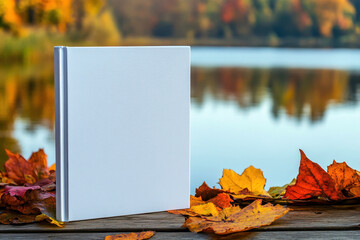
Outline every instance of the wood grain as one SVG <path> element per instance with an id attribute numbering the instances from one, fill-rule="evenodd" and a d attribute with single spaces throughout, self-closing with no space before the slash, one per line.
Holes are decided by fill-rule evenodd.
<path id="1" fill-rule="evenodd" d="M 157 232 L 151 240 L 176 240 L 174 239 L 185 240 L 195 239 L 204 240 L 233 240 L 237 239 L 242 240 L 249 240 L 247 239 L 260 240 L 277 239 L 281 240 L 296 239 L 315 239 L 322 240 L 355 239 L 360 239 L 360 231 L 273 231 L 269 232 L 249 232 L 229 235 L 224 237 L 204 234 L 200 233 L 199 234 L 187 232 Z M 105 236 L 118 233 L 28 233 L 18 234 L 12 233 L 10 234 L 1 234 L 0 239 L 35 240 L 46 240 L 51 239 L 58 240 L 56 239 L 73 240 L 83 239 L 92 240 L 103 240 Z"/>
<path id="2" fill-rule="evenodd" d="M 339 205 L 337 206 L 297 206 L 289 213 L 269 226 L 259 228 L 249 232 L 240 233 L 222 237 L 211 235 L 190 233 L 187 229 L 183 228 L 184 217 L 163 212 L 92 220 L 67 223 L 64 228 L 59 228 L 46 223 L 22 225 L 0 225 L 0 239 L 34 239 L 38 240 L 45 239 L 102 239 L 107 235 L 111 235 L 120 232 L 137 232 L 145 230 L 155 230 L 157 233 L 153 239 L 220 239 L 224 240 L 231 239 L 321 239 L 360 239 L 360 205 Z"/>

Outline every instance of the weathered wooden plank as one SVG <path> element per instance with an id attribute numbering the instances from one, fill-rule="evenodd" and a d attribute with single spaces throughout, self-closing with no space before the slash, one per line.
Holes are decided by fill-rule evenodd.
<path id="1" fill-rule="evenodd" d="M 260 228 L 259 231 L 266 230 L 326 230 L 345 230 L 343 229 L 351 230 L 349 229 L 355 230 L 360 229 L 360 205 L 335 205 L 331 206 L 297 206 L 291 207 L 293 210 L 283 217 L 273 223 L 272 225 Z"/>
<path id="2" fill-rule="evenodd" d="M 32 224 L 16 226 L 10 225 L 0 225 L 0 233 L 43 232 L 101 232 L 130 231 L 152 230 L 164 232 L 175 232 L 188 231 L 182 225 L 184 221 L 183 216 L 173 215 L 163 211 L 159 213 L 145 214 L 84 221 L 67 223 L 64 228 L 59 228 L 45 223 L 39 224 Z M 289 230 L 293 231 L 300 230 L 356 230 L 360 229 L 360 205 L 355 205 L 351 206 L 317 206 L 293 207 L 294 209 L 282 218 L 278 220 L 271 225 L 255 230 L 258 231 L 284 231 Z"/>
<path id="3" fill-rule="evenodd" d="M 25 232 L 63 232 L 96 231 L 129 231 L 144 230 L 167 231 L 186 231 L 186 229 L 181 227 L 184 222 L 184 217 L 179 215 L 175 215 L 165 212 L 159 212 L 157 213 L 142 214 L 118 217 L 91 220 L 72 222 L 66 223 L 65 227 L 61 228 L 45 223 L 34 224 L 16 225 L 0 225 L 0 233 L 12 232 L 16 233 Z"/>
<path id="4" fill-rule="evenodd" d="M 198 239 L 201 240 L 216 239 L 223 240 L 246 239 L 262 240 L 275 239 L 283 240 L 294 239 L 316 239 L 320 240 L 343 239 L 360 239 L 360 231 L 272 231 L 268 232 L 251 232 L 228 235 L 229 236 L 220 236 L 208 235 L 200 233 L 199 234 L 187 232 L 157 232 L 151 240 L 173 240 L 177 239 L 182 240 Z M 29 233 L 17 234 L 11 233 L 9 234 L 1 234 L 0 239 L 29 240 L 61 239 L 68 240 L 82 239 L 93 240 L 103 240 L 105 236 L 118 233 Z"/>

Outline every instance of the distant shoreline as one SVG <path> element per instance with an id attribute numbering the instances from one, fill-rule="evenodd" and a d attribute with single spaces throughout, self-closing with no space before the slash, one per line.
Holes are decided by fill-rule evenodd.
<path id="1" fill-rule="evenodd" d="M 122 39 L 120 45 L 126 46 L 155 45 L 179 45 L 202 46 L 226 46 L 249 47 L 269 47 L 292 48 L 360 48 L 360 37 L 348 39 L 344 38 L 337 39 L 325 38 L 272 38 L 266 37 L 262 38 L 258 37 L 241 38 L 235 39 L 196 39 L 156 38 L 134 37 L 128 37 Z"/>
<path id="2" fill-rule="evenodd" d="M 4 65 L 11 65 L 15 63 L 26 64 L 32 64 L 52 61 L 53 57 L 53 46 L 59 45 L 80 46 L 146 46 L 169 45 L 181 45 L 211 47 L 263 47 L 286 48 L 321 49 L 360 49 L 360 36 L 351 36 L 333 39 L 329 38 L 288 38 L 266 37 L 252 37 L 232 39 L 212 39 L 208 38 L 204 39 L 168 38 L 136 37 L 124 37 L 118 41 L 111 43 L 99 43 L 88 41 L 83 41 L 64 37 L 47 35 L 47 34 L 38 35 L 34 33 L 28 36 L 20 38 L 7 34 L 3 34 L 4 38 L 0 38 L 0 52 L 2 52 L 0 59 L 0 63 Z"/>

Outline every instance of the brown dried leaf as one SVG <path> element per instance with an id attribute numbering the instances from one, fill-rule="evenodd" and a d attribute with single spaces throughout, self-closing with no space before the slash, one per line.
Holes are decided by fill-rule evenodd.
<path id="1" fill-rule="evenodd" d="M 29 215 L 21 214 L 17 212 L 5 210 L 0 213 L 0 223 L 5 224 L 21 224 L 37 222 L 36 219 L 35 221 L 37 215 Z"/>
<path id="2" fill-rule="evenodd" d="M 153 235 L 154 237 L 155 232 L 153 231 L 143 231 L 145 232 L 133 233 L 123 234 L 109 235 L 105 237 L 105 240 L 141 240 L 150 239 Z"/>
<path id="3" fill-rule="evenodd" d="M 197 197 L 201 197 L 204 201 L 206 201 L 217 196 L 220 193 L 226 192 L 220 189 L 212 188 L 211 188 L 207 185 L 205 181 L 204 181 L 202 185 L 198 188 L 197 187 L 195 196 Z"/>

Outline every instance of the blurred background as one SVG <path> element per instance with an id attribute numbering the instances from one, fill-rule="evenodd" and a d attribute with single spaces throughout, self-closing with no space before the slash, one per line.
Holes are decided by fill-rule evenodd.
<path id="1" fill-rule="evenodd" d="M 345 161 L 352 167 L 360 169 L 360 105 L 360 35 L 360 1 L 355 0 L 33 0 L 0 0 L 0 163 L 7 159 L 4 148 L 21 153 L 27 158 L 39 148 L 44 148 L 49 157 L 49 164 L 55 163 L 54 128 L 54 116 L 53 47 L 57 45 L 84 46 L 171 45 L 192 45 L 191 109 L 191 192 L 205 180 L 212 186 L 217 184 L 223 168 L 230 168 L 240 173 L 250 165 L 261 168 L 268 181 L 267 187 L 286 184 L 297 175 L 299 163 L 299 147 L 324 168 L 335 159 L 341 162 Z"/>

